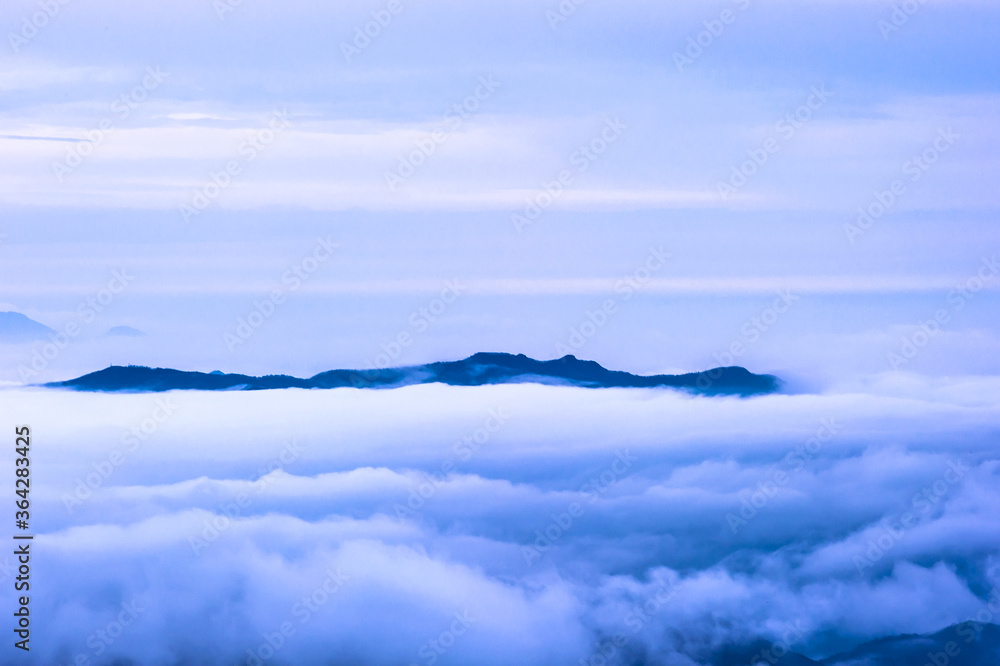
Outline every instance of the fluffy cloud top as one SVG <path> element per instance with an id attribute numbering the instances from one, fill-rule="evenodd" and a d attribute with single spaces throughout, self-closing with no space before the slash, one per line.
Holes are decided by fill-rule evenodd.
<path id="1" fill-rule="evenodd" d="M 417 664 L 572 664 L 605 651 L 608 663 L 709 664 L 724 650 L 764 639 L 818 658 L 882 636 L 938 631 L 989 610 L 990 594 L 1000 581 L 996 433 L 997 380 L 968 381 L 887 382 L 850 392 L 773 396 L 748 400 L 691 398 L 671 391 L 583 390 L 525 385 L 469 388 L 423 386 L 387 391 L 286 391 L 104 395 L 5 390 L 3 411 L 35 425 L 37 562 L 38 663 L 132 659 L 132 663 Z"/>

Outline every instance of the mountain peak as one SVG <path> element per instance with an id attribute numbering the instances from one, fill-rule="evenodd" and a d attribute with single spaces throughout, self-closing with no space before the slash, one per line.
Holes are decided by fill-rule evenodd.
<path id="1" fill-rule="evenodd" d="M 109 329 L 105 335 L 107 337 L 144 337 L 146 333 L 133 327 L 124 325 L 120 326 L 116 326 Z"/>
<path id="2" fill-rule="evenodd" d="M 32 319 L 21 313 L 10 311 L 0 313 L 0 343 L 7 343 L 16 344 L 44 340 L 56 333 L 56 331 Z"/>

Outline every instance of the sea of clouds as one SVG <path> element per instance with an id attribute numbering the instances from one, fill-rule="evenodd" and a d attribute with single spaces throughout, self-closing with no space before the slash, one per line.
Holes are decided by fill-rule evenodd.
<path id="1" fill-rule="evenodd" d="M 934 632 L 986 613 L 1000 580 L 1000 377 L 933 378 L 889 373 L 819 394 L 777 395 L 749 399 L 693 397 L 669 390 L 584 389 L 531 385 L 464 387 L 429 385 L 389 390 L 300 390 L 107 395 L 20 388 L 0 392 L 2 421 L 32 426 L 33 624 L 31 664 L 545 664 L 711 664 L 726 648 L 763 641 L 777 651 L 793 650 L 818 659 L 882 636 Z M 9 586 L 14 556 L 0 556 L 0 575 Z M 3 468 L 14 469 L 10 445 Z"/>

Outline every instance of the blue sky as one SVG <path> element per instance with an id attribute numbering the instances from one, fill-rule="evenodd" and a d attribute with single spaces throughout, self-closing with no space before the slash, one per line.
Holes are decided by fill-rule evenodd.
<path id="1" fill-rule="evenodd" d="M 701 368 L 730 347 L 748 320 L 768 307 L 777 289 L 792 289 L 805 298 L 743 354 L 753 369 L 840 378 L 885 370 L 887 356 L 980 268 L 996 249 L 997 47 L 994 39 L 1000 11 L 988 2 L 916 3 L 913 15 L 893 13 L 893 4 L 856 1 L 664 3 L 448 2 L 354 3 L 176 2 L 164 8 L 105 2 L 53 4 L 43 19 L 35 2 L 8 2 L 0 12 L 7 33 L 0 68 L 0 234 L 0 303 L 60 330 L 118 269 L 129 268 L 137 279 L 46 369 L 53 378 L 108 362 L 138 362 L 224 370 L 313 372 L 337 365 L 366 365 L 450 279 L 470 284 L 460 299 L 393 360 L 403 363 L 448 358 L 488 348 L 546 357 L 659 246 L 672 258 L 578 354 L 639 372 Z M 972 302 L 907 370 L 950 375 L 994 370 L 996 282 L 991 274 Z M 253 338 L 232 352 L 222 340 L 323 236 L 342 244 L 335 258 L 302 283 Z M 102 343 L 99 335 L 115 325 L 133 325 L 151 334 L 143 339 Z M 0 350 L 15 368 L 33 356 L 33 347 Z M 858 208 L 878 213 L 859 233 Z M 375 38 L 356 42 L 366 25 Z"/>

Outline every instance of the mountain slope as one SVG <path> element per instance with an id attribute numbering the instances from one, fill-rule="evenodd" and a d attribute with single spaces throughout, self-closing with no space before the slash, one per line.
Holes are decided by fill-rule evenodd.
<path id="1" fill-rule="evenodd" d="M 146 336 L 146 333 L 133 327 L 123 325 L 121 326 L 116 326 L 111 328 L 106 332 L 105 337 L 142 337 Z"/>
<path id="2" fill-rule="evenodd" d="M 55 334 L 54 330 L 17 312 L 0 312 L 0 343 L 8 343 L 15 344 L 48 339 L 49 334 Z"/>
<path id="3" fill-rule="evenodd" d="M 744 646 L 719 650 L 707 660 L 712 666 L 745 666 L 756 663 L 761 665 L 776 663 L 780 666 L 926 666 L 936 664 L 940 666 L 997 666 L 1000 662 L 1000 626 L 967 622 L 946 628 L 932 635 L 902 635 L 886 637 L 866 642 L 850 650 L 816 661 L 794 652 L 789 652 L 762 640 Z"/>
<path id="4" fill-rule="evenodd" d="M 923 666 L 936 663 L 942 666 L 995 666 L 1000 663 L 1000 626 L 989 624 L 963 623 L 945 629 L 933 635 L 904 635 L 880 639 L 863 644 L 848 652 L 830 657 L 819 662 L 825 666 Z"/>

